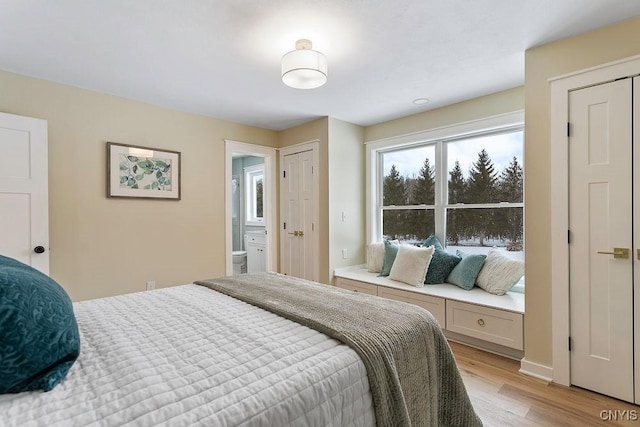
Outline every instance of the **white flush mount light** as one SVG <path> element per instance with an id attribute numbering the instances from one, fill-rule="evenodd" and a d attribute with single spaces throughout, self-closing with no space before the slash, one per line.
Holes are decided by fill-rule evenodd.
<path id="1" fill-rule="evenodd" d="M 320 52 L 313 50 L 311 41 L 306 39 L 301 39 L 296 42 L 296 50 L 286 53 L 282 58 L 282 81 L 288 86 L 299 89 L 311 89 L 319 87 L 325 84 L 327 80 L 327 61 L 325 55 Z"/>

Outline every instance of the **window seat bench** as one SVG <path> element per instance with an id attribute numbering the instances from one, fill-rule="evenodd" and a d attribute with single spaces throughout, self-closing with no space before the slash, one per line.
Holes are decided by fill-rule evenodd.
<path id="1" fill-rule="evenodd" d="M 523 349 L 524 293 L 511 291 L 501 296 L 492 294 L 476 287 L 468 291 L 451 284 L 426 285 L 421 288 L 412 286 L 383 277 L 378 277 L 378 273 L 368 272 L 364 265 L 342 268 L 334 270 L 335 285 L 341 288 L 401 301 L 418 305 L 428 310 L 435 317 L 448 339 L 476 347 L 512 358 L 520 359 L 524 356 Z"/>

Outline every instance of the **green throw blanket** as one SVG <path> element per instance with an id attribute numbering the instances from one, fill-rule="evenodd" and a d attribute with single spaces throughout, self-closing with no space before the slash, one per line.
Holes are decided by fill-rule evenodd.
<path id="1" fill-rule="evenodd" d="M 482 425 L 471 404 L 450 349 L 437 322 L 429 312 L 418 306 L 353 292 L 275 273 L 254 273 L 195 282 L 321 332 L 350 346 L 362 359 L 366 368 L 378 426 L 459 426 L 470 427 Z"/>

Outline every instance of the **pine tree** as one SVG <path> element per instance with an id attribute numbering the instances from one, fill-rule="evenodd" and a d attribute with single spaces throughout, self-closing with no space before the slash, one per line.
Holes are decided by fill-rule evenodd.
<path id="1" fill-rule="evenodd" d="M 384 177 L 383 184 L 383 202 L 384 206 L 399 206 L 406 205 L 407 201 L 407 193 L 405 185 L 405 180 L 398 171 L 395 165 L 392 165 L 389 174 Z M 406 219 L 406 215 L 404 211 L 387 210 L 383 212 L 383 234 L 388 237 L 393 239 L 398 238 L 404 238 L 407 228 Z"/>
<path id="2" fill-rule="evenodd" d="M 263 180 L 261 179 L 257 181 L 256 186 L 256 217 L 259 218 L 263 218 Z"/>
<path id="3" fill-rule="evenodd" d="M 500 201 L 519 203 L 523 201 L 523 170 L 516 157 L 514 157 L 510 163 L 505 169 L 500 176 L 499 186 L 500 196 Z"/>
<path id="4" fill-rule="evenodd" d="M 407 195 L 405 189 L 405 179 L 401 176 L 395 165 L 392 165 L 389 174 L 384 177 L 383 188 L 383 204 L 386 206 L 394 205 L 399 206 L 405 205 L 407 200 Z"/>
<path id="5" fill-rule="evenodd" d="M 458 160 L 456 160 L 453 169 L 449 173 L 450 177 L 448 183 L 448 204 L 464 203 L 465 201 L 466 184 L 461 168 L 460 164 Z"/>
<path id="6" fill-rule="evenodd" d="M 482 149 L 478 154 L 478 160 L 473 164 L 469 172 L 468 189 L 466 196 L 466 203 L 490 203 L 499 202 L 498 185 L 497 187 L 498 180 L 494 165 L 485 149 Z"/>
<path id="7" fill-rule="evenodd" d="M 466 211 L 462 209 L 448 209 L 447 216 L 447 241 L 451 244 L 458 245 L 460 240 L 467 237 L 465 220 L 466 221 Z M 449 173 L 448 190 L 448 204 L 464 203 L 465 199 L 466 184 L 459 161 L 457 159 L 453 168 Z"/>
<path id="8" fill-rule="evenodd" d="M 523 170 L 515 156 L 510 163 L 500 175 L 499 186 L 500 197 L 501 201 L 518 203 L 523 201 Z M 508 239 L 507 248 L 513 250 L 521 250 L 522 246 L 523 228 L 523 208 L 505 208 L 500 210 L 500 220 L 502 232 L 502 237 Z"/>
<path id="9" fill-rule="evenodd" d="M 469 176 L 466 197 L 466 203 L 481 204 L 499 202 L 500 195 L 498 189 L 498 180 L 494 165 L 485 149 L 482 149 L 478 155 L 478 160 L 472 166 L 469 172 Z M 493 217 L 494 213 L 494 209 L 475 209 L 473 215 L 473 220 L 469 223 L 470 229 L 474 235 L 479 237 L 481 246 L 483 246 L 485 238 L 494 236 L 500 233 Z"/>
<path id="10" fill-rule="evenodd" d="M 429 158 L 426 157 L 417 177 L 411 181 L 407 187 L 411 196 L 409 202 L 413 205 L 435 205 L 435 174 L 433 166 L 431 166 Z M 427 210 L 412 210 L 407 212 L 407 224 L 410 228 L 406 232 L 414 239 L 418 241 L 426 239 L 430 234 L 434 232 L 434 211 L 431 209 Z"/>
<path id="11" fill-rule="evenodd" d="M 417 178 L 412 194 L 412 204 L 420 204 L 433 205 L 435 202 L 435 181 L 434 170 L 430 163 L 428 156 L 425 160 Z"/>

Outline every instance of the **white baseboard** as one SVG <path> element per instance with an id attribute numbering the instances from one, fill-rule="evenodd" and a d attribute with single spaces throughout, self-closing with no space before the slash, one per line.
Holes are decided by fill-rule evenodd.
<path id="1" fill-rule="evenodd" d="M 553 368 L 551 367 L 528 361 L 524 357 L 521 361 L 521 367 L 519 371 L 521 373 L 527 375 L 549 382 L 551 382 L 553 377 Z"/>

